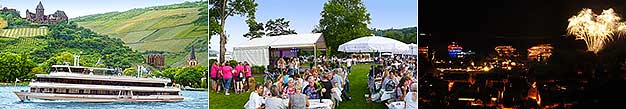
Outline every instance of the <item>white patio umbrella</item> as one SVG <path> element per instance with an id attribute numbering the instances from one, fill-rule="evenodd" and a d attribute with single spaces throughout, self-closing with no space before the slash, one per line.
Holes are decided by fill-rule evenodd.
<path id="1" fill-rule="evenodd" d="M 345 52 L 390 52 L 405 51 L 409 49 L 408 45 L 402 42 L 389 38 L 377 36 L 369 36 L 367 37 L 363 37 L 352 40 L 347 42 L 343 44 L 338 47 L 338 51 Z"/>

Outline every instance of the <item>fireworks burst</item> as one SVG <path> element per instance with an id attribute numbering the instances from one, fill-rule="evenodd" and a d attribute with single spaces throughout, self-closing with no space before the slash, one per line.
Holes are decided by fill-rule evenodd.
<path id="1" fill-rule="evenodd" d="M 567 29 L 567 33 L 573 36 L 577 38 L 575 39 L 580 39 L 584 40 L 587 46 L 587 50 L 596 53 L 603 49 L 606 44 L 621 36 L 626 32 L 626 23 L 619 21 L 622 19 L 611 9 L 604 10 L 600 15 L 595 14 L 591 9 L 587 9 L 585 8 L 576 15 L 568 19 L 569 23 Z"/>

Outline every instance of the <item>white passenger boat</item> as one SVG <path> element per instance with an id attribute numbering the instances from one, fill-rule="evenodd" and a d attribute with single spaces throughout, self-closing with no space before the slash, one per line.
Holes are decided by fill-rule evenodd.
<path id="1" fill-rule="evenodd" d="M 30 90 L 26 91 L 25 90 L 13 92 L 18 96 L 21 101 L 30 101 L 34 99 L 57 101 L 93 102 L 174 102 L 183 100 L 184 98 L 180 93 L 180 89 L 168 86 L 171 81 L 170 79 L 156 78 L 145 78 L 116 75 L 110 75 L 113 69 L 87 67 L 62 65 L 52 65 L 50 74 L 36 74 L 36 79 L 29 83 Z"/>

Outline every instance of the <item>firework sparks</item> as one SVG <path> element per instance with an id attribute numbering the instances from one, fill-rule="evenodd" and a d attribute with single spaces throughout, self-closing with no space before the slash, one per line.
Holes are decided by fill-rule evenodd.
<path id="1" fill-rule="evenodd" d="M 624 34 L 626 27 L 625 23 L 620 21 L 622 19 L 611 9 L 604 10 L 600 15 L 595 14 L 591 9 L 587 9 L 585 8 L 576 15 L 568 19 L 569 23 L 567 29 L 567 33 L 572 36 L 576 37 L 576 39 L 580 39 L 584 40 L 587 46 L 587 50 L 596 53 L 604 48 L 606 44 L 621 36 L 620 34 Z"/>

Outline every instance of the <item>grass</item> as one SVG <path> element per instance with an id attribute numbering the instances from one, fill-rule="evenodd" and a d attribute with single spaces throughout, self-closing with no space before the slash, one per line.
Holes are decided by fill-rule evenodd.
<path id="1" fill-rule="evenodd" d="M 194 25 L 190 24 L 188 25 L 183 25 L 170 28 L 163 28 L 155 32 L 143 39 L 140 41 L 150 41 L 161 40 L 176 39 L 176 35 L 193 26 Z"/>
<path id="2" fill-rule="evenodd" d="M 250 95 L 250 92 L 243 93 L 239 95 L 235 94 L 234 91 L 230 90 L 230 94 L 232 95 L 227 96 L 224 94 L 224 90 L 219 93 L 215 93 L 215 92 L 210 90 L 209 93 L 209 108 L 219 109 L 228 108 L 235 109 L 239 109 L 243 108 L 243 107 L 248 100 Z M 255 78 L 256 81 L 257 79 L 257 83 L 262 83 L 258 80 L 262 81 L 262 78 Z"/>
<path id="3" fill-rule="evenodd" d="M 156 30 L 146 30 L 144 31 L 139 31 L 126 33 L 118 34 L 110 35 L 113 36 L 118 36 L 126 43 L 133 43 L 138 42 L 144 37 L 135 37 L 138 36 L 147 36 L 154 32 L 156 32 Z"/>
<path id="4" fill-rule="evenodd" d="M 366 89 L 367 85 L 367 72 L 368 74 L 370 64 L 358 64 L 353 66 L 352 71 L 348 78 L 349 78 L 351 87 L 351 91 L 352 101 L 344 101 L 339 104 L 338 108 L 343 109 L 385 109 L 386 107 L 383 103 L 367 103 L 364 95 L 368 90 Z M 209 108 L 243 108 L 244 104 L 248 101 L 249 95 L 251 93 L 244 93 L 240 95 L 233 94 L 232 92 L 230 96 L 225 96 L 223 91 L 219 93 L 216 93 L 210 90 L 209 97 Z M 261 78 L 256 78 L 257 82 L 260 82 Z"/>
<path id="5" fill-rule="evenodd" d="M 139 51 L 154 50 L 162 51 L 175 52 L 189 52 L 184 49 L 187 45 L 192 43 L 195 40 L 193 39 L 175 39 L 171 40 L 164 40 L 147 42 L 139 43 L 135 43 L 129 44 L 127 45 L 134 49 Z"/>
<path id="6" fill-rule="evenodd" d="M 0 36 L 15 38 L 22 37 L 28 37 L 41 36 L 46 35 L 48 31 L 47 28 L 13 28 L 11 29 L 1 29 L 0 32 Z"/>

